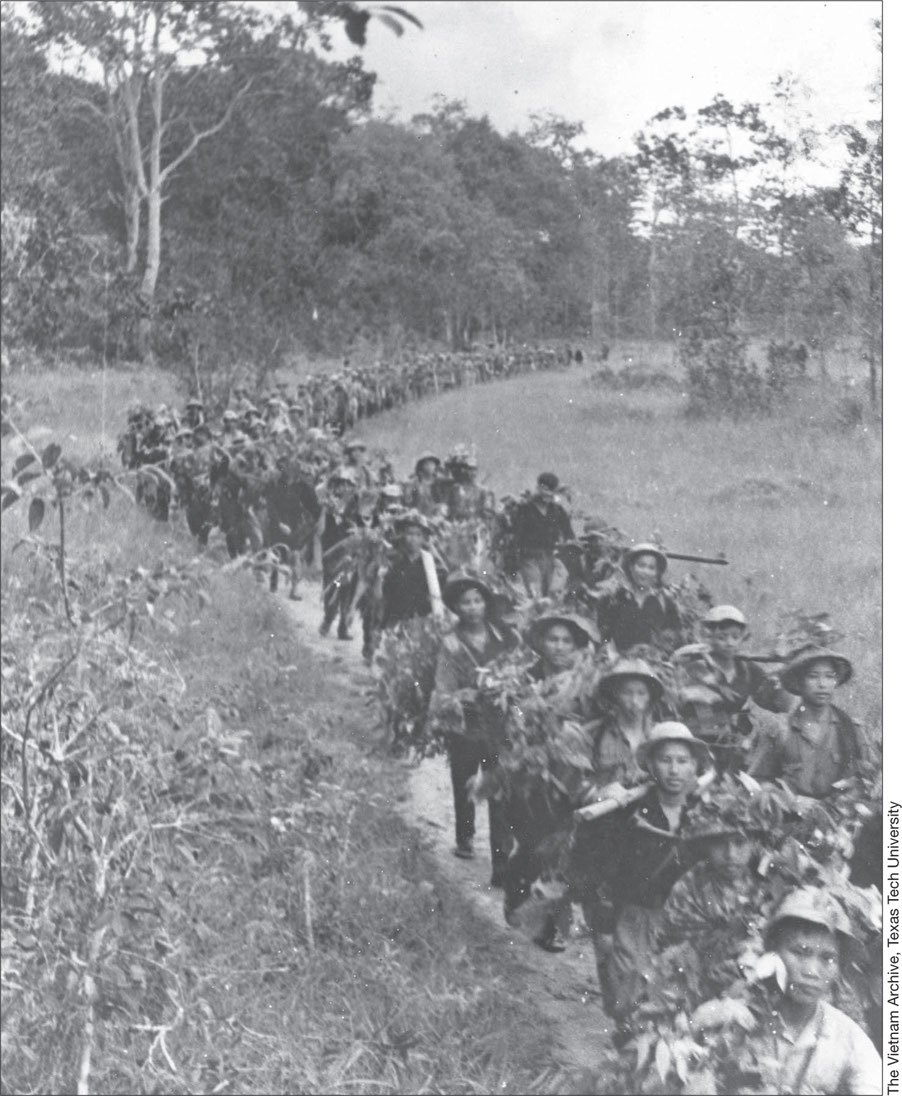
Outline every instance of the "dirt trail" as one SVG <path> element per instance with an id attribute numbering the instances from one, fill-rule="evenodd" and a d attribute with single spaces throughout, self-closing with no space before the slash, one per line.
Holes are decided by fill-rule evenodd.
<path id="1" fill-rule="evenodd" d="M 568 1070 L 594 1070 L 598 1065 L 613 1030 L 599 1000 L 592 941 L 584 934 L 574 935 L 565 953 L 549 954 L 536 947 L 523 931 L 507 926 L 503 916 L 501 891 L 489 888 L 490 865 L 487 808 L 478 806 L 474 860 L 464 862 L 452 856 L 454 824 L 450 779 L 445 758 L 432 758 L 409 768 L 408 796 L 398 807 L 406 822 L 419 830 L 434 848 L 436 865 L 444 878 L 459 891 L 485 925 L 486 935 L 491 934 L 525 973 L 529 991 L 548 1024 L 559 1051 L 555 1065 Z M 372 679 L 362 660 L 358 621 L 353 642 L 319 638 L 317 630 L 321 617 L 320 589 L 306 582 L 301 585 L 302 600 L 285 602 L 336 689 L 349 686 L 358 690 Z"/>

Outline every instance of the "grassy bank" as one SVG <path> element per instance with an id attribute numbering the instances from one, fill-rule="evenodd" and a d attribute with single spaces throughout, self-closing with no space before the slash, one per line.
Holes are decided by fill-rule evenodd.
<path id="1" fill-rule="evenodd" d="M 139 905 L 133 891 L 108 892 L 104 912 L 91 900 L 90 850 L 66 835 L 42 867 L 55 886 L 28 916 L 12 878 L 4 880 L 3 1093 L 73 1092 L 81 1076 L 90 1092 L 533 1092 L 550 1063 L 549 1048 L 514 961 L 474 924 L 464 902 L 439 879 L 424 840 L 402 823 L 391 807 L 403 790 L 404 773 L 375 749 L 378 732 L 362 698 L 363 683 L 338 688 L 306 649 L 284 607 L 243 574 L 213 577 L 205 609 L 191 601 L 170 612 L 160 600 L 157 615 L 168 627 L 141 630 L 137 647 L 167 674 L 144 678 L 145 685 L 167 683 L 175 702 L 158 711 L 146 752 L 152 771 L 141 802 L 124 794 L 114 812 L 157 819 L 134 877 L 151 880 Z M 88 523 L 73 528 L 72 558 L 100 557 L 107 542 L 113 561 L 147 564 L 168 550 L 164 538 L 114 509 L 105 538 L 91 537 Z M 3 571 L 4 626 L 40 597 L 52 603 L 52 577 L 20 550 Z M 73 903 L 75 922 L 60 921 L 61 880 L 80 858 L 88 864 Z M 110 676 L 103 706 L 124 705 L 122 680 Z M 89 802 L 73 792 L 68 813 L 88 821 Z M 19 826 L 14 799 L 4 799 L 5 825 Z M 126 746 L 118 751 L 123 777 L 131 778 L 132 756 Z M 188 547 L 178 534 L 167 546 L 176 561 Z M 28 652 L 5 649 L 4 658 L 23 663 Z M 90 751 L 81 756 L 94 774 Z"/>

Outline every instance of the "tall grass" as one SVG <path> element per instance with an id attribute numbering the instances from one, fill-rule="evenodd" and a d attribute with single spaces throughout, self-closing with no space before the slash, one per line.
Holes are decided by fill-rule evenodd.
<path id="1" fill-rule="evenodd" d="M 475 446 L 482 480 L 499 495 L 531 488 L 539 472 L 553 469 L 572 490 L 576 509 L 603 517 L 638 541 L 658 531 L 669 549 L 696 554 L 726 553 L 730 568 L 695 567 L 718 599 L 748 608 L 752 624 L 750 650 L 776 635 L 783 615 L 794 610 L 830 612 L 857 671 L 839 701 L 875 728 L 880 720 L 881 564 L 881 433 L 873 421 L 843 428 L 836 411 L 844 390 L 812 383 L 793 391 L 776 415 L 739 420 L 689 421 L 679 394 L 633 391 L 624 394 L 588 383 L 588 370 L 569 370 L 464 390 L 434 402 L 410 406 L 367 423 L 362 432 L 368 442 L 394 449 L 399 470 L 409 470 L 420 450 L 447 452 L 460 441 Z M 672 563 L 674 576 L 690 565 Z"/>
<path id="2" fill-rule="evenodd" d="M 67 956 L 84 950 L 81 938 L 38 938 L 4 970 L 3 1093 L 73 1092 L 86 1039 L 94 1044 L 88 1088 L 91 1092 L 182 1093 L 333 1093 L 534 1091 L 553 1054 L 516 962 L 474 919 L 464 899 L 439 878 L 425 840 L 405 826 L 391 806 L 403 793 L 404 774 L 375 749 L 381 733 L 354 686 L 337 689 L 302 643 L 284 605 L 242 573 L 212 576 L 208 608 L 190 607 L 171 618 L 174 627 L 139 633 L 135 641 L 181 682 L 176 727 L 159 725 L 161 737 L 207 724 L 213 710 L 227 735 L 244 736 L 240 756 L 216 767 L 205 791 L 189 773 L 204 757 L 186 754 L 186 783 L 158 787 L 159 796 L 180 795 L 191 824 L 176 823 L 172 847 L 164 845 L 168 826 L 153 841 L 158 889 L 146 901 L 160 908 L 160 921 L 123 925 L 119 951 L 128 960 L 129 932 L 153 933 L 152 962 L 143 957 L 130 985 L 116 988 L 113 951 L 99 969 L 100 1000 L 88 1035 L 85 1002 L 66 978 Z M 87 582 L 95 560 L 148 565 L 162 552 L 183 561 L 190 546 L 181 534 L 164 536 L 141 513 L 114 512 L 102 539 L 92 539 L 87 520 L 73 526 L 72 553 L 83 561 L 76 574 Z M 52 566 L 35 563 L 25 547 L 6 560 L 3 581 L 4 619 L 51 600 Z M 122 703 L 120 682 L 110 679 L 106 704 Z M 13 907 L 11 924 L 21 925 L 21 910 Z M 125 992 L 130 1008 L 116 1005 Z"/>

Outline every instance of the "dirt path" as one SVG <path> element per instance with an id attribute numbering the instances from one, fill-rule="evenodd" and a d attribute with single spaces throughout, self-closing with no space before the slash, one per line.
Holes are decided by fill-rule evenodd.
<path id="1" fill-rule="evenodd" d="M 398 806 L 404 819 L 428 838 L 434 850 L 437 869 L 463 895 L 485 925 L 486 935 L 491 934 L 525 973 L 530 992 L 553 1033 L 560 1054 L 555 1064 L 566 1070 L 594 1070 L 599 1064 L 602 1052 L 609 1044 L 611 1026 L 600 1004 L 592 943 L 586 934 L 577 932 L 564 953 L 549 955 L 534 945 L 523 931 L 509 927 L 503 917 L 501 891 L 489 889 L 490 864 L 487 810 L 483 804 L 478 807 L 474 860 L 462 861 L 452 857 L 454 825 L 450 778 L 444 758 L 432 758 L 409 768 L 408 795 Z M 301 584 L 302 601 L 285 602 L 336 688 L 362 689 L 372 678 L 361 659 L 358 621 L 353 642 L 318 637 L 317 630 L 321 617 L 320 590 L 313 583 Z"/>

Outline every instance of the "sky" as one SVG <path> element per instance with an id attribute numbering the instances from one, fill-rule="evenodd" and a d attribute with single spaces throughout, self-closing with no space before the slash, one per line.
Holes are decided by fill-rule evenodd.
<path id="1" fill-rule="evenodd" d="M 873 112 L 867 89 L 878 71 L 879 57 L 871 21 L 881 16 L 881 4 L 872 0 L 628 0 L 553 0 L 398 0 L 424 24 L 423 32 L 412 27 L 400 38 L 373 20 L 363 55 L 366 67 L 376 72 L 375 112 L 394 115 L 401 121 L 430 108 L 434 94 L 467 100 L 473 114 L 486 114 L 501 132 L 528 129 L 530 112 L 550 111 L 585 125 L 587 145 L 606 156 L 630 153 L 634 136 L 653 115 L 667 106 L 702 107 L 720 91 L 731 101 L 764 101 L 776 76 L 790 70 L 811 89 L 806 104 L 820 129 L 842 120 L 862 124 Z M 336 54 L 347 56 L 352 48 L 336 33 Z"/>

